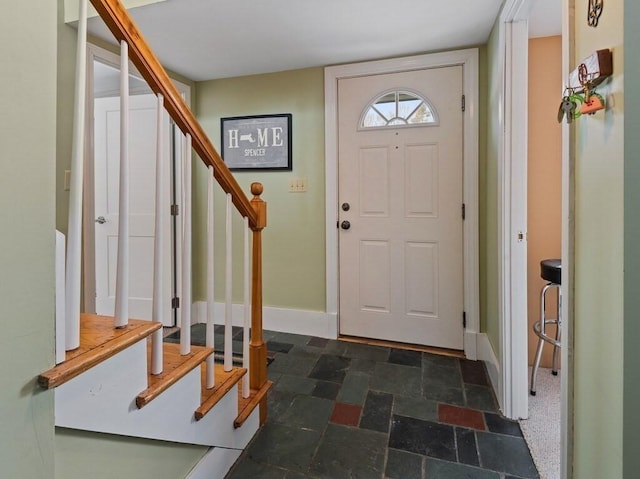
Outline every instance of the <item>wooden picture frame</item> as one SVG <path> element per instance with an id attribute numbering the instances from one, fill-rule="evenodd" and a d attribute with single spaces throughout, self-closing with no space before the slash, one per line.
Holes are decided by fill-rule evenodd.
<path id="1" fill-rule="evenodd" d="M 221 118 L 221 156 L 231 171 L 279 170 L 292 170 L 292 114 L 280 114 L 262 115 Z"/>

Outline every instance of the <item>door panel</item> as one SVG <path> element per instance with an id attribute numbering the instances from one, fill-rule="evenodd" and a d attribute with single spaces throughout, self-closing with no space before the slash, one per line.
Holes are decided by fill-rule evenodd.
<path id="1" fill-rule="evenodd" d="M 338 82 L 339 154 L 339 204 L 350 203 L 349 211 L 340 211 L 340 221 L 348 220 L 352 226 L 339 232 L 340 310 L 340 334 L 458 349 L 463 349 L 462 315 L 463 311 L 462 190 L 462 112 L 460 106 L 462 91 L 462 67 L 448 67 L 435 69 L 343 79 Z M 426 98 L 435 110 L 435 124 L 368 128 L 361 127 L 362 112 L 372 100 L 393 89 L 415 92 Z"/>
<path id="2" fill-rule="evenodd" d="M 407 242 L 405 252 L 406 263 L 405 268 L 405 280 L 406 302 L 407 308 L 406 313 L 414 316 L 433 317 L 438 317 L 438 245 L 433 243 Z"/>
<path id="3" fill-rule="evenodd" d="M 435 145 L 418 145 L 408 147 L 406 151 L 405 174 L 405 217 L 426 217 L 437 218 L 438 192 L 438 168 L 437 153 Z"/>
<path id="4" fill-rule="evenodd" d="M 361 216 L 369 216 L 388 217 L 390 205 L 388 177 L 389 179 L 389 157 L 387 148 L 381 148 L 362 148 L 360 151 L 360 162 L 359 167 L 361 189 L 360 194 L 361 198 L 360 202 Z"/>
<path id="5" fill-rule="evenodd" d="M 361 308 L 363 310 L 369 311 L 390 312 L 390 294 L 388 286 L 390 281 L 389 246 L 388 242 L 384 241 L 362 241 L 360 248 L 360 274 L 361 282 L 360 286 Z"/>

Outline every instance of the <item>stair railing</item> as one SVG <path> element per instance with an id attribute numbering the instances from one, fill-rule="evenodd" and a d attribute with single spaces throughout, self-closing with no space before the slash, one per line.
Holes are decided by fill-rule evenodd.
<path id="1" fill-rule="evenodd" d="M 231 232 L 232 205 L 241 214 L 244 224 L 244 336 L 243 364 L 248 370 L 242 390 L 245 398 L 249 397 L 251 390 L 258 390 L 266 384 L 266 347 L 262 335 L 262 256 L 261 233 L 266 225 L 266 204 L 260 197 L 263 191 L 262 185 L 256 182 L 251 185 L 253 199 L 249 200 L 211 143 L 209 139 L 129 15 L 119 0 L 89 0 L 121 46 L 121 79 L 121 126 L 121 160 L 127 158 L 126 133 L 128 102 L 128 60 L 133 63 L 158 98 L 158 150 L 156 180 L 156 198 L 161 198 L 161 188 L 165 181 L 161 174 L 162 154 L 162 116 L 167 112 L 184 135 L 185 153 L 183 217 L 183 279 L 180 350 L 183 355 L 190 354 L 191 296 L 191 151 L 195 151 L 208 169 L 210 179 L 208 187 L 207 288 L 207 346 L 213 347 L 214 314 L 213 283 L 213 190 L 215 180 L 227 195 L 226 231 L 225 346 L 224 370 L 232 369 L 232 341 L 231 250 L 233 243 Z M 75 122 L 71 180 L 70 221 L 67 256 L 67 325 L 67 350 L 77 348 L 79 343 L 79 319 L 80 261 L 82 194 L 82 165 L 84 114 L 86 99 L 86 22 L 87 0 L 80 0 Z M 128 295 L 126 284 L 127 268 L 128 234 L 119 234 L 119 283 L 116 287 L 116 327 L 126 327 Z M 160 253 L 162 246 L 160 209 L 156 200 L 156 240 L 154 256 L 154 321 L 159 319 L 162 301 L 160 278 L 163 274 Z M 128 181 L 126 167 L 121 167 L 120 195 L 121 216 L 120 231 L 127 231 L 126 215 Z M 151 371 L 155 374 L 162 372 L 161 336 L 160 332 L 153 337 Z M 212 358 L 207 364 L 206 387 L 213 387 L 215 382 Z M 264 402 L 261 406 L 261 422 L 267 417 Z M 252 255 L 248 246 L 252 235 Z"/>

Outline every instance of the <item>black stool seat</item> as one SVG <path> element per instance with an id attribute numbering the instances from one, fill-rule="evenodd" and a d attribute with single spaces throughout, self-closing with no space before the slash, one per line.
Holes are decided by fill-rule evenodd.
<path id="1" fill-rule="evenodd" d="M 561 259 L 547 259 L 540 262 L 541 272 L 541 278 L 551 283 L 557 284 L 561 284 Z"/>

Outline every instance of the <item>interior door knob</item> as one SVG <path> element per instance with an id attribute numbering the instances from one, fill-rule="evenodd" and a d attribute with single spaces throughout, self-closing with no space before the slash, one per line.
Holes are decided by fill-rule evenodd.
<path id="1" fill-rule="evenodd" d="M 105 220 L 104 216 L 100 216 L 94 220 L 96 221 L 94 222 L 101 224 L 107 223 L 106 222 L 106 218 Z"/>
<path id="2" fill-rule="evenodd" d="M 346 221 L 342 221 L 341 225 L 340 225 L 343 230 L 347 230 L 350 229 L 350 225 L 351 226 L 349 221 L 345 220 Z"/>

